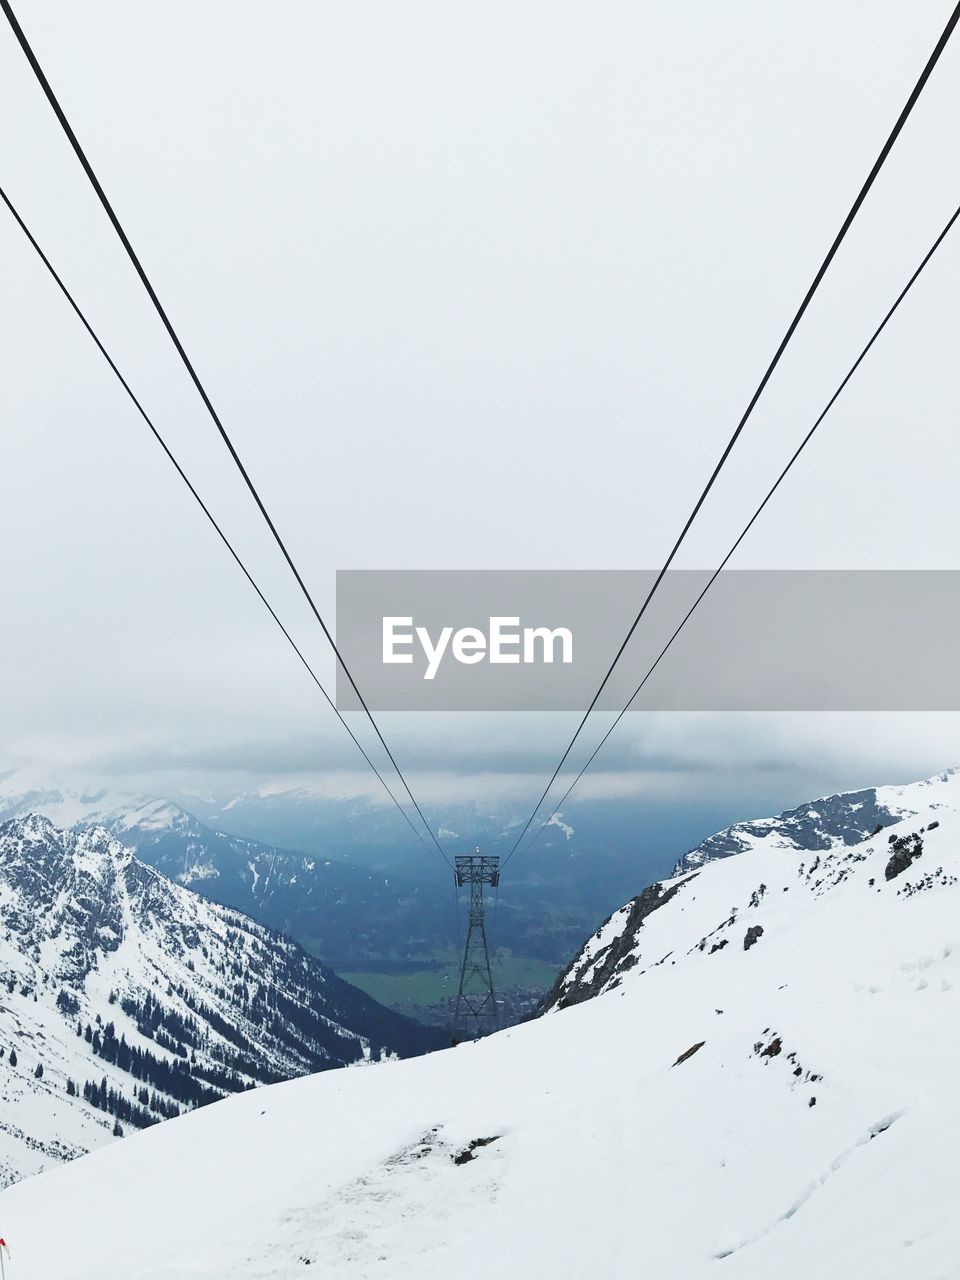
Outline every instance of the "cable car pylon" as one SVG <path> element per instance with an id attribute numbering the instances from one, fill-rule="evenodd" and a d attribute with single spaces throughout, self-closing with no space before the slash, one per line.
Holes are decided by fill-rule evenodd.
<path id="1" fill-rule="evenodd" d="M 474 855 L 459 855 L 455 857 L 455 882 L 458 889 L 469 885 L 470 893 L 468 925 L 455 1010 L 452 1039 L 454 1045 L 465 1039 L 476 1039 L 497 1029 L 497 1009 L 487 942 L 484 916 L 486 887 L 496 888 L 499 883 L 499 857 L 481 855 L 478 847 Z"/>

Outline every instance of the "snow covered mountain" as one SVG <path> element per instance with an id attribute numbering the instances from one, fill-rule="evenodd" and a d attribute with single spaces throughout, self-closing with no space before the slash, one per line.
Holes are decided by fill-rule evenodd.
<path id="1" fill-rule="evenodd" d="M 801 851 L 824 851 L 842 845 L 857 844 L 878 830 L 917 812 L 927 803 L 929 789 L 948 782 L 958 771 L 953 769 L 926 781 L 898 786 L 884 786 L 832 795 L 787 811 L 776 817 L 738 823 L 711 836 L 678 860 L 673 875 L 699 868 L 707 862 L 763 846 L 790 848 Z"/>
<path id="2" fill-rule="evenodd" d="M 390 1053 L 413 1054 L 434 1046 L 439 1037 L 383 1008 L 338 978 L 295 944 L 238 913 L 206 901 L 144 864 L 101 827 L 70 832 L 35 814 L 0 824 L 0 1185 L 96 1147 L 120 1129 L 127 1132 L 242 1089 Z"/>
<path id="3" fill-rule="evenodd" d="M 740 823 L 712 836 L 679 860 L 670 879 L 650 886 L 607 919 L 567 966 L 545 1003 L 544 1010 L 579 1003 L 620 984 L 623 975 L 640 962 L 650 930 L 646 921 L 678 895 L 693 896 L 694 873 L 714 862 L 739 855 L 776 850 L 807 857 L 794 860 L 808 878 L 821 871 L 830 855 L 842 867 L 860 858 L 869 837 L 876 837 L 878 847 L 884 844 L 881 834 L 885 829 L 943 809 L 960 810 L 960 770 L 952 769 L 917 783 L 840 794 L 799 807 L 777 817 Z M 729 944 L 727 930 L 735 928 L 743 913 L 735 907 L 723 929 L 702 942 L 714 951 Z"/>
<path id="4" fill-rule="evenodd" d="M 572 965 L 549 1014 L 474 1044 L 368 1070 L 331 1072 L 228 1098 L 0 1193 L 0 1228 L 12 1247 L 17 1280 L 289 1279 L 315 1273 L 337 1280 L 449 1280 L 610 1277 L 678 1280 L 953 1280 L 960 1251 L 954 1172 L 960 1111 L 960 776 L 952 774 L 903 791 L 899 802 L 910 812 L 873 837 L 809 852 L 772 839 L 667 880 L 646 898 L 644 919 L 630 918 L 644 894 L 610 919 Z M 590 1000 L 564 999 L 592 985 Z"/>
<path id="5" fill-rule="evenodd" d="M 424 885 L 327 857 L 300 853 L 212 829 L 175 804 L 164 799 L 92 787 L 72 786 L 11 771 L 0 775 L 0 819 L 41 812 L 60 827 L 75 829 L 100 825 L 162 874 L 221 904 L 245 912 L 271 928 L 286 932 L 341 968 L 396 952 L 400 941 L 419 938 L 426 949 L 442 949 L 451 945 L 448 885 Z"/>

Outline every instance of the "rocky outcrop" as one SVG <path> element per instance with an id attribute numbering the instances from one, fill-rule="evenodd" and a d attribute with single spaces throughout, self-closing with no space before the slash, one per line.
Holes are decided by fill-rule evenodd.
<path id="1" fill-rule="evenodd" d="M 919 833 L 890 839 L 892 854 L 886 865 L 884 875 L 888 882 L 906 871 L 923 852 L 923 842 Z"/>
<path id="2" fill-rule="evenodd" d="M 594 936 L 595 948 L 588 943 L 559 977 L 537 1013 L 542 1014 L 553 1008 L 564 1008 L 581 1002 L 616 984 L 620 976 L 636 965 L 637 935 L 647 917 L 667 903 L 695 878 L 691 876 L 684 880 L 666 885 L 659 882 L 649 885 L 624 908 L 607 919 Z M 615 916 L 625 916 L 621 926 L 607 945 L 602 942 L 605 933 Z"/>

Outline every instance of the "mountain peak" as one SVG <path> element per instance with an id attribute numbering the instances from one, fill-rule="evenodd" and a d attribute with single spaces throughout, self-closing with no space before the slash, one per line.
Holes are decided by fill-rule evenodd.
<path id="1" fill-rule="evenodd" d="M 85 876 L 104 883 L 111 882 L 130 865 L 133 854 L 102 827 L 96 826 L 73 832 L 58 828 L 50 818 L 38 813 L 27 813 L 0 824 L 0 878 L 12 879 L 18 870 L 33 879 L 45 878 L 51 892 L 60 898 L 68 888 L 75 888 L 79 878 Z"/>

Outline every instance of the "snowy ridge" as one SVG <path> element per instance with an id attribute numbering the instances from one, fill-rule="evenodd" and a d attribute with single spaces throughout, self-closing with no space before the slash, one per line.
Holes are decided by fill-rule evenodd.
<path id="1" fill-rule="evenodd" d="M 673 875 L 677 875 L 699 868 L 708 862 L 759 847 L 784 848 L 807 851 L 822 851 L 838 846 L 858 843 L 876 830 L 920 811 L 928 806 L 930 789 L 944 789 L 944 794 L 955 795 L 960 771 L 952 769 L 927 780 L 900 786 L 885 786 L 824 797 L 774 817 L 738 823 L 711 836 L 676 862 Z"/>
<path id="2" fill-rule="evenodd" d="M 294 944 L 237 912 L 209 903 L 145 865 L 101 827 L 68 833 L 37 814 L 0 824 L 0 1185 L 102 1144 L 119 1126 L 125 1133 L 244 1088 L 394 1052 L 420 1052 L 433 1041 L 417 1027 L 381 1008 L 319 964 Z"/>
<path id="3" fill-rule="evenodd" d="M 232 1098 L 165 1124 L 0 1194 L 0 1223 L 14 1250 L 18 1280 L 284 1279 L 317 1273 L 329 1280 L 457 1280 L 652 1276 L 659 1280 L 953 1280 L 960 1255 L 960 1221 L 955 1210 L 955 1135 L 960 1118 L 960 797 L 954 775 L 903 796 L 912 813 L 862 842 L 812 852 L 763 844 L 657 887 L 633 934 L 624 929 L 636 902 L 613 916 L 581 961 L 596 966 L 619 940 L 621 958 L 598 996 L 476 1043 L 367 1071 L 330 1072 Z M 76 1239 L 103 1242 L 78 1252 Z"/>

